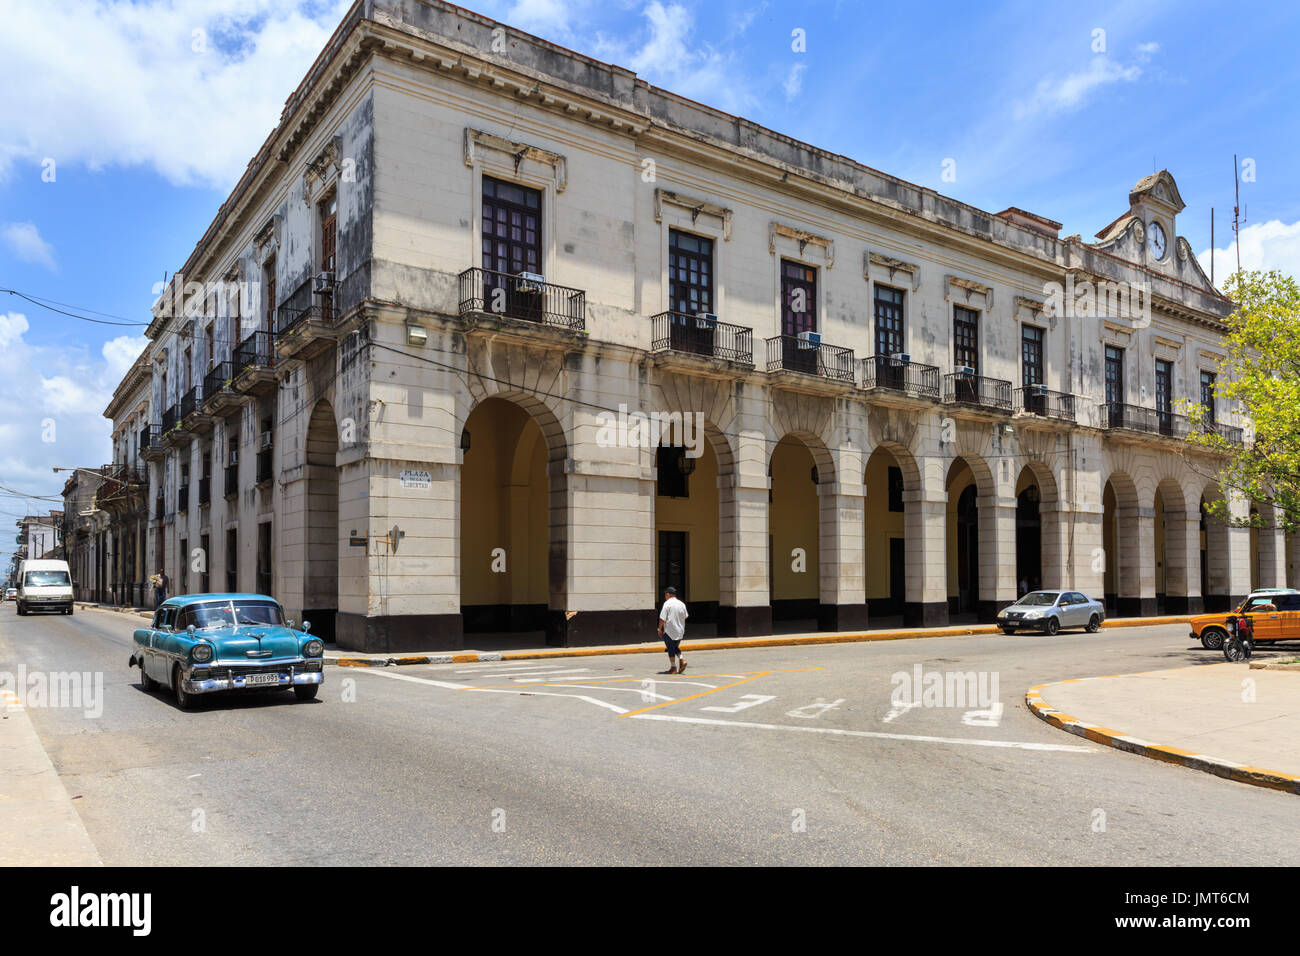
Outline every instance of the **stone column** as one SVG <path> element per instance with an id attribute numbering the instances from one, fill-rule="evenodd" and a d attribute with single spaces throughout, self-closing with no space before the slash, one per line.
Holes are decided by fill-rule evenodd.
<path id="1" fill-rule="evenodd" d="M 922 488 L 904 491 L 905 565 L 905 592 L 904 627 L 943 626 L 948 625 L 946 495 L 938 469 L 922 470 Z"/>
<path id="2" fill-rule="evenodd" d="M 981 623 L 995 622 L 998 610 L 1017 599 L 1016 560 L 1016 498 L 1001 498 L 995 495 L 982 495 L 977 499 L 979 528 L 979 585 L 978 618 Z"/>
<path id="3" fill-rule="evenodd" d="M 865 588 L 864 544 L 864 513 L 865 501 L 861 481 L 845 482 L 818 485 L 820 520 L 820 587 L 818 621 L 819 630 L 828 631 L 865 629 L 868 619 Z M 846 469 L 842 472 L 846 477 L 860 472 Z"/>
<path id="4" fill-rule="evenodd" d="M 1167 511 L 1165 513 L 1165 557 L 1166 611 L 1170 614 L 1193 614 L 1202 613 L 1204 606 L 1200 590 L 1199 515 L 1191 516 L 1184 512 Z"/>

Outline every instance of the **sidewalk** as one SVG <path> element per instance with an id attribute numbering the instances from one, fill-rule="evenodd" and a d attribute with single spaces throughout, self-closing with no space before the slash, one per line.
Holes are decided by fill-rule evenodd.
<path id="1" fill-rule="evenodd" d="M 16 703 L 14 695 L 0 694 L 0 765 L 5 769 L 0 775 L 0 866 L 100 866 L 100 858 L 71 799 L 44 749 L 25 709 Z"/>
<path id="2" fill-rule="evenodd" d="M 1132 674 L 1081 679 L 1041 685 L 1026 692 L 1026 703 L 1037 715 L 1058 728 L 1122 750 L 1261 786 L 1300 794 L 1300 671 L 1224 663 Z"/>
<path id="3" fill-rule="evenodd" d="M 391 665 L 465 663 L 628 654 L 664 654 L 663 642 L 656 642 L 577 647 L 544 647 L 486 651 L 467 649 L 443 652 L 384 654 L 368 654 L 346 650 L 330 649 L 325 654 L 326 663 L 347 666 L 387 666 Z M 734 638 L 687 639 L 682 646 L 683 651 L 721 650 L 751 648 L 863 642 L 961 636 L 1002 634 L 996 626 L 971 624 L 934 628 L 900 628 L 850 632 L 821 632 Z M 1148 618 L 1120 618 L 1104 622 L 1101 627 L 1108 628 L 1186 624 L 1186 615 Z M 1077 634 L 1071 630 L 1059 636 L 1066 637 Z M 1031 636 L 1030 632 L 1021 632 L 1018 637 Z"/>

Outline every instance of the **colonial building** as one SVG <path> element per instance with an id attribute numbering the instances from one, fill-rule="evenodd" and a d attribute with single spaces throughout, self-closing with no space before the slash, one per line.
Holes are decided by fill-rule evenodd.
<path id="1" fill-rule="evenodd" d="M 157 302 L 142 366 L 148 370 L 147 422 L 132 398 L 111 407 L 117 434 L 138 433 L 151 491 L 146 567 L 164 566 L 176 591 L 239 589 L 269 592 L 342 646 L 376 651 L 462 647 L 466 631 L 543 630 L 555 645 L 648 639 L 663 586 L 674 583 L 692 608 L 693 633 L 754 634 L 785 626 L 830 629 L 987 619 L 1025 586 L 1067 587 L 1107 598 L 1116 614 L 1193 611 L 1290 578 L 1287 541 L 1266 519 L 1256 532 L 1203 520 L 1201 502 L 1217 499 L 1215 455 L 1188 445 L 1178 399 L 1209 400 L 1209 428 L 1231 443 L 1246 440 L 1238 411 L 1213 396 L 1228 302 L 1211 286 L 1177 227 L 1184 205 L 1168 171 L 1145 177 L 1097 221 L 1119 214 L 1090 244 L 1044 216 L 1014 208 L 992 214 L 646 84 L 632 72 L 554 46 L 460 8 L 430 0 L 361 0 L 349 12 L 183 268 Z"/>

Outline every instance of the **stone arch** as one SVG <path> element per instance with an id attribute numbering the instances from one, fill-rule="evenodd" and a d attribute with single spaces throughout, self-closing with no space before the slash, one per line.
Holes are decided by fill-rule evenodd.
<path id="1" fill-rule="evenodd" d="M 1195 512 L 1189 514 L 1184 489 L 1174 477 L 1166 475 L 1157 480 L 1153 494 L 1154 538 L 1153 548 L 1156 602 L 1159 613 L 1190 613 L 1199 608 L 1199 601 L 1193 602 L 1193 598 L 1199 598 L 1199 558 L 1193 545 L 1198 526 L 1191 523 Z"/>
<path id="2" fill-rule="evenodd" d="M 996 616 L 999 585 L 999 550 L 1007 544 L 998 540 L 1001 532 L 996 481 L 991 468 L 983 456 L 967 453 L 955 456 L 948 465 L 944 486 L 947 494 L 946 559 L 950 616 L 974 614 L 979 621 L 992 621 Z"/>
<path id="3" fill-rule="evenodd" d="M 833 459 L 827 446 L 817 434 L 806 430 L 787 432 L 771 445 L 767 463 L 769 486 L 768 525 L 768 563 L 770 604 L 774 621 L 822 621 L 822 603 L 828 589 L 827 576 L 834 571 L 834 554 L 830 552 L 836 520 L 834 495 L 825 492 L 834 488 L 835 474 Z"/>
<path id="4" fill-rule="evenodd" d="M 1128 471 L 1116 467 L 1111 470 L 1103 484 L 1103 516 L 1102 543 L 1105 561 L 1104 590 L 1108 613 L 1118 616 L 1134 616 L 1142 613 L 1143 578 L 1151 575 L 1150 561 L 1142 561 L 1142 530 L 1140 498 L 1137 484 Z"/>
<path id="5" fill-rule="evenodd" d="M 458 572 L 463 628 L 468 631 L 531 631 L 545 629 L 550 641 L 568 605 L 569 533 L 567 474 L 569 442 L 562 424 L 546 397 L 520 389 L 488 389 L 482 379 L 470 377 L 469 392 L 476 398 L 463 418 L 457 447 L 461 448 L 458 491 L 460 537 Z M 490 514 L 494 520 L 503 513 L 507 519 L 494 544 L 483 539 L 474 525 Z M 513 444 L 496 463 L 486 459 L 493 442 L 513 440 Z M 483 577 L 487 573 L 505 575 L 498 583 Z M 543 473 L 547 484 L 544 491 L 535 487 Z M 480 563 L 488 569 L 467 567 L 468 560 Z M 545 548 L 537 544 L 544 524 Z M 499 425 L 509 425 L 508 437 Z"/>
<path id="6" fill-rule="evenodd" d="M 304 446 L 304 475 L 306 482 L 305 530 L 303 560 L 303 619 L 311 622 L 313 633 L 327 641 L 335 641 L 335 624 L 339 608 L 339 570 L 340 548 L 338 447 L 339 437 L 337 422 L 331 403 L 323 398 L 315 403 L 308 423 Z"/>
<path id="7" fill-rule="evenodd" d="M 1210 480 L 1203 486 L 1199 503 L 1199 542 L 1202 600 L 1206 611 L 1227 611 L 1232 604 L 1232 590 L 1231 573 L 1232 562 L 1230 529 L 1227 520 L 1207 513 L 1208 505 L 1223 499 L 1223 494 L 1217 481 Z"/>

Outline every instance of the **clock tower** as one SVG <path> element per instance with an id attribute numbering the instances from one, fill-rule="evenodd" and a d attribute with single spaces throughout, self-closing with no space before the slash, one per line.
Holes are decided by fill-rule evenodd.
<path id="1" fill-rule="evenodd" d="M 1129 194 L 1129 210 L 1097 233 L 1097 248 L 1152 270 L 1209 289 L 1210 284 L 1198 265 L 1187 241 L 1176 233 L 1176 218 L 1185 206 L 1173 177 L 1166 169 L 1138 180 Z"/>

